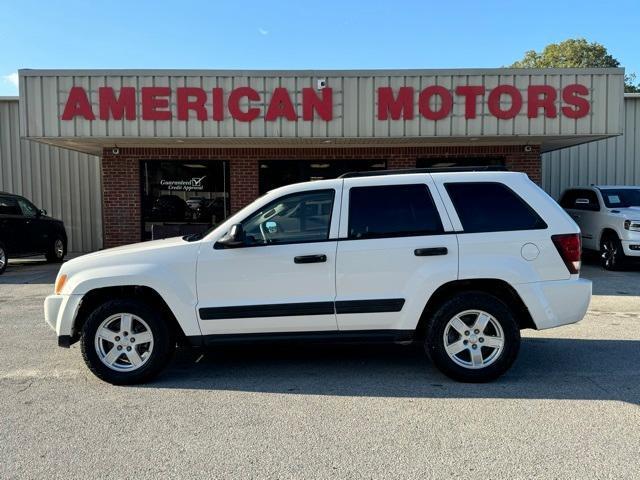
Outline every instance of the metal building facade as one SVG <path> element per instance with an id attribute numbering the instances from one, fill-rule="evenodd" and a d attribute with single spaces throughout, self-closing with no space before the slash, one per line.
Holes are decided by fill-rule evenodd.
<path id="1" fill-rule="evenodd" d="M 106 70 L 20 70 L 21 114 L 21 132 L 24 137 L 96 154 L 106 146 L 186 146 L 177 144 L 218 146 L 321 145 L 329 138 L 335 145 L 424 144 L 459 145 L 461 141 L 542 145 L 542 151 L 620 134 L 622 126 L 623 69 L 476 69 L 430 70 L 316 71 Z M 499 85 L 515 86 L 525 100 L 518 114 L 506 120 L 497 118 L 487 110 L 485 95 L 475 99 L 477 116 L 469 119 L 465 114 L 465 99 L 458 95 L 454 97 L 451 114 L 442 120 L 432 121 L 417 115 L 410 119 L 391 121 L 377 118 L 378 88 L 389 87 L 396 93 L 402 87 L 414 89 L 413 110 L 419 110 L 418 94 L 423 88 L 437 86 L 454 93 L 457 86 L 479 85 L 488 93 Z M 177 90 L 186 87 L 196 88 L 208 93 L 220 87 L 224 92 L 224 103 L 228 102 L 230 92 L 237 87 L 249 87 L 260 95 L 259 99 L 241 101 L 242 108 L 259 107 L 261 116 L 250 122 L 236 120 L 226 111 L 220 120 L 199 120 L 192 110 L 187 119 L 144 120 L 140 113 L 143 109 L 140 92 L 149 87 L 168 89 L 168 108 L 175 112 L 177 103 Z M 333 117 L 329 121 L 296 119 L 268 121 L 264 114 L 276 88 L 283 88 L 291 93 L 294 106 L 300 113 L 303 88 L 318 90 L 318 81 L 332 90 Z M 586 89 L 590 107 L 589 114 L 581 118 L 568 118 L 559 111 L 555 118 L 527 115 L 527 89 L 531 86 L 547 86 L 559 91 L 572 84 L 579 84 Z M 101 86 L 119 92 L 126 87 L 135 90 L 135 119 L 86 119 L 78 116 L 66 121 L 62 117 L 73 87 L 84 91 L 94 112 L 99 110 Z"/>
<path id="2" fill-rule="evenodd" d="M 68 251 L 73 252 L 88 252 L 102 248 L 102 195 L 100 173 L 100 159 L 97 157 L 20 138 L 19 103 L 17 97 L 0 98 L 0 191 L 18 194 L 27 198 L 40 208 L 46 209 L 50 215 L 64 221 L 68 237 Z"/>
<path id="3" fill-rule="evenodd" d="M 559 197 L 563 190 L 571 186 L 595 184 L 640 185 L 640 94 L 625 94 L 624 101 L 624 116 L 623 135 L 554 151 L 542 155 L 542 187 L 555 198 Z"/>

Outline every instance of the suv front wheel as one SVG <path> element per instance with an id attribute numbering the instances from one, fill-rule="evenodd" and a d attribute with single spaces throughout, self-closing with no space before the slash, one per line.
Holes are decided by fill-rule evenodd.
<path id="1" fill-rule="evenodd" d="M 116 299 L 105 302 L 90 313 L 83 327 L 81 346 L 83 357 L 90 370 L 100 379 L 116 385 L 143 383 L 155 377 L 167 364 L 175 349 L 175 341 L 166 320 L 161 313 L 142 301 L 131 299 Z"/>
<path id="2" fill-rule="evenodd" d="M 456 380 L 466 382 L 487 382 L 495 379 L 508 370 L 517 356 L 520 345 L 520 333 L 518 325 L 509 307 L 495 296 L 482 292 L 466 292 L 457 295 L 443 304 L 434 314 L 427 328 L 425 348 L 433 363 L 446 375 Z"/>

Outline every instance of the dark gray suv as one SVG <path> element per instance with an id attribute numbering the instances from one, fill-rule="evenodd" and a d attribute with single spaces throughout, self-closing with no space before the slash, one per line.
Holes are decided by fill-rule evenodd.
<path id="1" fill-rule="evenodd" d="M 0 192 L 0 275 L 6 268 L 9 257 L 22 257 L 40 255 L 45 255 L 48 262 L 61 262 L 66 254 L 67 248 L 67 237 L 64 225 L 62 221 L 47 216 L 47 212 L 38 208 L 25 198 L 17 195 Z"/>

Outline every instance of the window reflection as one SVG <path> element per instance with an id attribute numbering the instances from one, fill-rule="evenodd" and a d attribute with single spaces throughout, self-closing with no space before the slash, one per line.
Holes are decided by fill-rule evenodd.
<path id="1" fill-rule="evenodd" d="M 141 163 L 141 174 L 143 239 L 155 239 L 201 232 L 222 222 L 229 214 L 228 171 L 227 161 L 168 161 L 148 160 Z"/>

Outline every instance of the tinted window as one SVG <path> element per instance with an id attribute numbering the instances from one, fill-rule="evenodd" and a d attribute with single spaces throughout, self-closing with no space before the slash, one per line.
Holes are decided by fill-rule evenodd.
<path id="1" fill-rule="evenodd" d="M 22 198 L 17 198 L 18 203 L 21 209 L 23 215 L 27 217 L 36 217 L 37 215 L 37 210 L 35 206 L 26 200 Z"/>
<path id="2" fill-rule="evenodd" d="M 329 236 L 330 222 L 335 190 L 322 190 L 306 192 L 284 196 L 268 204 L 252 215 L 243 222 L 243 227 L 249 244 L 266 244 L 310 242 L 326 240 Z"/>
<path id="3" fill-rule="evenodd" d="M 23 215 L 19 207 L 15 198 L 6 196 L 0 196 L 0 214 L 7 215 Z"/>
<path id="4" fill-rule="evenodd" d="M 560 201 L 561 206 L 566 209 L 573 209 L 594 211 L 598 211 L 600 208 L 596 193 L 591 190 L 570 190 L 564 193 Z"/>
<path id="5" fill-rule="evenodd" d="M 543 229 L 547 226 L 534 210 L 509 188 L 501 183 L 481 182 L 477 183 L 449 183 L 445 185 L 447 190 L 466 233 Z"/>
<path id="6" fill-rule="evenodd" d="M 350 189 L 349 214 L 349 238 L 356 239 L 388 237 L 422 235 L 441 233 L 443 229 L 439 215 L 426 185 L 422 184 L 400 185 L 365 187 L 355 187 Z"/>
<path id="7" fill-rule="evenodd" d="M 640 189 L 603 189 L 601 192 L 605 203 L 608 208 L 626 208 L 631 206 L 638 207 L 640 206 Z"/>

